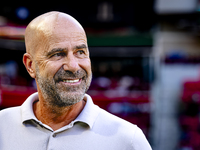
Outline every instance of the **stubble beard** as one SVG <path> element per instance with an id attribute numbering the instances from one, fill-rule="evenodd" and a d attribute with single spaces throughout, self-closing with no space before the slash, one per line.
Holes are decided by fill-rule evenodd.
<path id="1" fill-rule="evenodd" d="M 89 88 L 92 78 L 92 74 L 88 76 L 87 72 L 83 69 L 78 70 L 77 72 L 73 73 L 69 71 L 64 71 L 62 67 L 55 75 L 53 79 L 49 79 L 46 77 L 41 76 L 39 69 L 36 66 L 36 78 L 38 85 L 41 90 L 43 96 L 46 101 L 47 104 L 51 106 L 56 106 L 60 108 L 62 107 L 71 106 L 83 100 L 85 94 Z M 62 80 L 67 78 L 81 78 L 81 84 L 77 86 L 62 86 L 65 84 L 61 84 Z"/>

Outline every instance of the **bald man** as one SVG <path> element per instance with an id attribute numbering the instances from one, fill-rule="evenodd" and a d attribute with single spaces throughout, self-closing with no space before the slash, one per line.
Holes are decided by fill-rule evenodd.
<path id="1" fill-rule="evenodd" d="M 91 82 L 92 74 L 86 35 L 84 30 L 77 20 L 67 14 L 59 12 L 49 12 L 36 18 L 27 26 L 25 34 L 26 52 L 23 57 L 23 62 L 30 76 L 36 80 L 37 88 L 38 92 L 31 95 L 21 106 L 12 108 L 5 109 L 0 112 L 0 149 L 5 150 L 17 149 L 22 150 L 44 150 L 48 149 L 63 150 L 152 150 L 142 131 L 137 126 L 123 120 L 105 111 L 94 104 L 90 96 L 86 94 Z"/>

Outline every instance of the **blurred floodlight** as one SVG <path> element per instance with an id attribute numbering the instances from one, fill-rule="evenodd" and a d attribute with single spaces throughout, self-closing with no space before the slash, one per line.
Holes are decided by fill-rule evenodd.
<path id="1" fill-rule="evenodd" d="M 156 0 L 155 3 L 155 11 L 159 14 L 174 14 L 187 13 L 191 13 L 196 11 L 197 9 L 197 0 Z"/>
<path id="2" fill-rule="evenodd" d="M 29 15 L 29 10 L 25 7 L 20 7 L 16 9 L 16 13 L 17 17 L 23 20 L 27 18 Z"/>

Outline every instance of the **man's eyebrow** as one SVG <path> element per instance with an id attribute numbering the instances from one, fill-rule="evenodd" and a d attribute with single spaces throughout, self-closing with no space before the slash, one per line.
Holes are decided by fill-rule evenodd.
<path id="1" fill-rule="evenodd" d="M 84 44 L 79 45 L 75 46 L 74 50 L 75 49 L 87 49 L 87 46 Z"/>
<path id="2" fill-rule="evenodd" d="M 58 52 L 62 52 L 66 50 L 66 49 L 59 48 L 55 48 L 53 49 L 47 53 L 47 56 L 51 56 L 53 54 Z"/>

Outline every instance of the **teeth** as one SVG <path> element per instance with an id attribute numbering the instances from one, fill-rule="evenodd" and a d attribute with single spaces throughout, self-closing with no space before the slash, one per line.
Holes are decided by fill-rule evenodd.
<path id="1" fill-rule="evenodd" d="M 63 82 L 70 83 L 75 83 L 79 81 L 79 79 L 75 79 L 77 80 L 63 80 Z"/>

